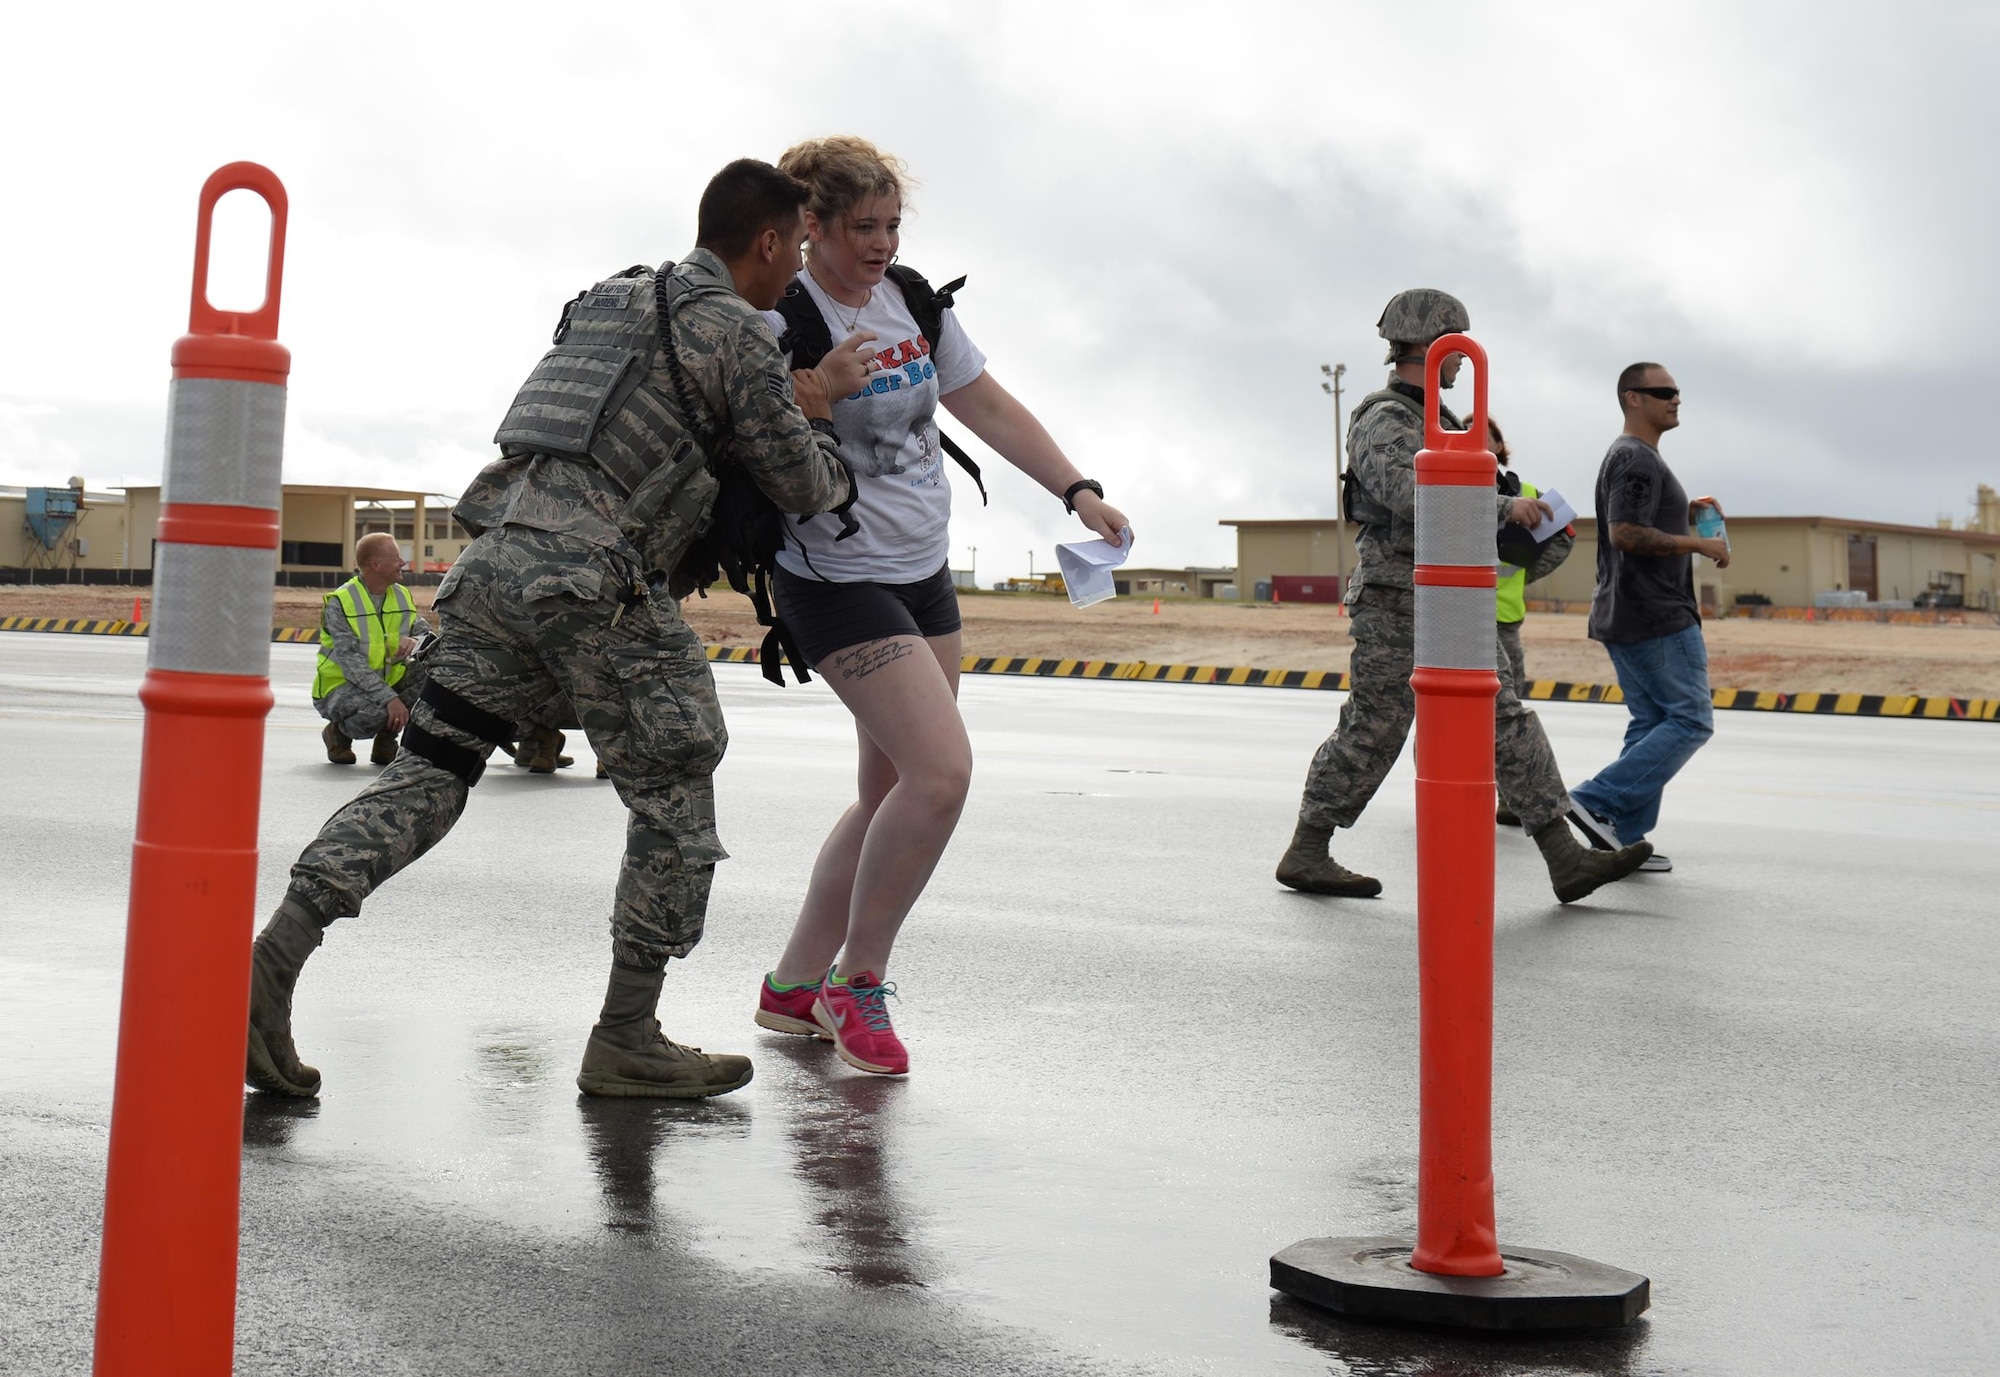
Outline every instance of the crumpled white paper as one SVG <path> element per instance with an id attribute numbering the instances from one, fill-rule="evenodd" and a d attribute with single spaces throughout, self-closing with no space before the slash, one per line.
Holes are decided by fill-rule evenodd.
<path id="1" fill-rule="evenodd" d="M 1071 603 L 1080 609 L 1116 596 L 1113 570 L 1126 562 L 1134 539 L 1128 526 L 1120 531 L 1122 545 L 1116 546 L 1101 538 L 1091 541 L 1057 545 L 1056 551 L 1059 568 Z"/>

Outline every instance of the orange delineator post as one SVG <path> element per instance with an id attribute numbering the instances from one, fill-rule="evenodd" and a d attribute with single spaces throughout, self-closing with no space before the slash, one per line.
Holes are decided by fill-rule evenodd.
<path id="1" fill-rule="evenodd" d="M 1494 514 L 1496 460 L 1487 447 L 1487 361 L 1482 347 L 1465 335 L 1447 335 L 1432 343 L 1426 356 L 1426 447 L 1415 458 L 1417 486 L 1415 720 L 1421 1068 L 1417 1238 L 1410 1265 L 1420 1271 L 1466 1277 L 1499 1276 L 1504 1270 L 1496 1235 L 1491 1149 L 1495 743 L 1496 668 Z M 1464 354 L 1474 369 L 1474 407 L 1467 432 L 1445 431 L 1439 419 L 1439 370 L 1452 354 Z"/>
<path id="2" fill-rule="evenodd" d="M 111 1127 L 94 1359 L 98 1376 L 228 1377 L 233 1361 L 244 1066 L 264 723 L 273 701 L 268 675 L 288 351 L 276 341 L 288 199 L 276 175 L 251 162 L 219 168 L 204 184 L 199 205 L 189 332 L 173 347 L 167 449 L 147 672 L 139 694 L 146 712 Z M 272 214 L 265 300 L 253 313 L 218 312 L 207 300 L 210 230 L 216 202 L 234 189 L 254 191 Z"/>

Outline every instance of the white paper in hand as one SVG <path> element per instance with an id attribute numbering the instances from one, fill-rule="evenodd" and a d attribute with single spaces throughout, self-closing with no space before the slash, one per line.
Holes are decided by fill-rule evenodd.
<path id="1" fill-rule="evenodd" d="M 1533 528 L 1532 535 L 1538 544 L 1545 542 L 1557 535 L 1576 518 L 1576 512 L 1569 502 L 1554 488 L 1541 490 L 1538 495 L 1541 500 L 1547 502 L 1553 510 L 1553 516 Z"/>
<path id="2" fill-rule="evenodd" d="M 1113 571 L 1127 560 L 1132 544 L 1132 535 L 1128 526 L 1119 533 L 1123 545 L 1115 546 L 1101 538 L 1092 541 L 1057 545 L 1056 551 L 1059 568 L 1072 604 L 1080 608 L 1114 597 L 1116 593 Z"/>

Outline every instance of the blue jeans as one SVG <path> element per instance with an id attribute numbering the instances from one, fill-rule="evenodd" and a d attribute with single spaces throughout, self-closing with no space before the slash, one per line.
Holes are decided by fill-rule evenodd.
<path id="1" fill-rule="evenodd" d="M 1607 821 L 1623 843 L 1630 844 L 1646 836 L 1657 823 L 1664 787 L 1713 733 L 1713 713 L 1702 630 L 1699 622 L 1675 634 L 1629 644 L 1605 644 L 1631 717 L 1618 760 L 1571 791 L 1574 798 L 1591 812 Z"/>

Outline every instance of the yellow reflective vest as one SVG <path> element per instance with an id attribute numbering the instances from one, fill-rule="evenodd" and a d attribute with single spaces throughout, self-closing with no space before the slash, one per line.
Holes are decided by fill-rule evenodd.
<path id="1" fill-rule="evenodd" d="M 392 689 L 405 676 L 406 664 L 393 658 L 404 634 L 417 619 L 414 601 L 407 587 L 400 583 L 389 585 L 378 608 L 358 575 L 328 594 L 326 603 L 338 603 L 354 633 L 366 649 L 368 666 Z M 332 657 L 333 640 L 321 619 L 320 648 L 312 694 L 315 702 L 348 681 L 341 667 Z"/>
<path id="2" fill-rule="evenodd" d="M 1502 564 L 1502 570 L 1512 570 L 1499 579 L 1496 589 L 1496 621 L 1501 624 L 1519 623 L 1525 618 L 1525 599 L 1526 569 L 1516 566 Z M 1536 498 L 1539 494 L 1537 489 L 1523 479 L 1519 496 L 1525 498 Z"/>

